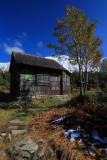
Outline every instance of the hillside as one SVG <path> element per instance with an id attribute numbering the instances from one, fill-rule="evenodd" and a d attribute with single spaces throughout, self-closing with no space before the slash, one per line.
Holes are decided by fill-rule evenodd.
<path id="1" fill-rule="evenodd" d="M 10 62 L 6 62 L 8 63 L 0 63 L 0 69 L 4 72 L 5 71 L 9 71 Z"/>

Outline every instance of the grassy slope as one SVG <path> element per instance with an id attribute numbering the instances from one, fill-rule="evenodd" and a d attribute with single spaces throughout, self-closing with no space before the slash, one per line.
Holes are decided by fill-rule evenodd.
<path id="1" fill-rule="evenodd" d="M 8 108 L 0 109 L 0 133 L 2 133 L 6 131 L 7 133 L 8 131 L 7 127 L 8 128 L 10 124 L 9 125 L 9 121 L 13 119 L 17 119 L 24 120 L 25 124 L 27 125 L 29 121 L 35 117 L 40 115 L 45 112 L 51 108 L 56 105 L 58 105 L 64 103 L 55 98 L 45 98 L 47 99 L 42 99 L 40 100 L 34 99 L 29 103 L 25 101 L 16 101 L 8 103 L 8 106 L 10 103 L 11 107 L 9 110 Z M 0 150 L 5 150 L 7 152 L 8 150 L 8 152 L 12 150 L 12 144 L 14 144 L 16 140 L 17 141 L 24 138 L 22 137 L 24 136 L 17 136 L 17 138 L 13 137 L 12 138 L 12 142 L 10 143 L 5 143 L 7 142 L 3 143 L 1 138 L 0 141 Z M 14 108 L 11 106 L 15 104 L 22 106 L 19 108 Z M 0 157 L 0 160 L 4 159 L 1 157 Z M 3 103 L 6 104 L 7 106 L 7 103 Z M 28 135 L 29 134 L 25 135 L 28 136 Z M 9 158 L 10 157 L 6 158 L 9 159 Z"/>
<path id="2" fill-rule="evenodd" d="M 10 103 L 11 105 L 16 103 L 22 106 L 21 108 L 16 108 L 18 109 L 13 108 L 9 109 L 0 109 L 1 117 L 3 118 L 0 118 L 0 133 L 7 130 L 9 124 L 8 123 L 10 119 L 20 119 L 25 121 L 25 124 L 28 124 L 31 120 L 35 126 L 36 130 L 26 135 L 28 138 L 29 136 L 34 139 L 35 139 L 35 135 L 39 134 L 40 139 L 46 143 L 43 144 L 47 145 L 51 145 L 54 149 L 55 146 L 55 152 L 60 152 L 61 154 L 63 153 L 66 157 L 66 154 L 70 155 L 72 153 L 75 157 L 76 155 L 76 160 L 80 159 L 84 160 L 93 159 L 90 157 L 84 157 L 84 153 L 85 152 L 81 151 L 81 146 L 79 150 L 73 149 L 72 151 L 72 146 L 73 148 L 77 147 L 74 145 L 73 147 L 72 145 L 69 140 L 70 139 L 65 138 L 62 136 L 66 130 L 66 128 L 59 127 L 55 129 L 50 129 L 53 127 L 51 123 L 52 121 L 57 119 L 60 117 L 70 113 L 72 114 L 75 110 L 75 114 L 73 115 L 76 115 L 78 110 L 80 110 L 80 113 L 83 113 L 84 111 L 84 115 L 88 113 L 90 110 L 89 108 L 85 108 L 88 106 L 84 106 L 84 108 L 81 108 L 81 105 L 79 101 L 78 100 L 80 99 L 75 99 L 75 96 L 70 103 L 63 105 L 63 102 L 62 102 L 55 98 L 53 100 L 52 98 L 48 99 L 43 99 L 39 100 L 35 99 L 31 102 L 29 103 L 21 101 L 13 102 Z M 12 150 L 12 144 L 21 139 L 23 139 L 23 136 L 19 136 L 16 138 L 12 138 L 11 146 L 9 143 L 2 143 L 1 139 L 0 141 L 0 149 L 3 150 Z M 71 122 L 65 122 L 65 125 L 66 123 L 69 130 L 70 124 L 72 121 L 72 118 L 71 118 Z M 92 97 L 91 98 L 88 96 L 91 101 L 96 101 L 96 98 L 90 95 Z M 32 119 L 34 118 L 36 117 L 37 119 L 36 118 L 37 125 L 35 122 L 35 118 L 33 122 Z M 76 117 L 74 116 L 74 121 L 76 121 Z M 101 154 L 101 151 L 100 153 L 98 149 L 99 154 Z M 58 108 L 56 109 L 51 109 L 53 108 Z M 71 108 L 74 107 L 74 109 Z"/>
<path id="3" fill-rule="evenodd" d="M 70 159 L 74 159 L 72 158 L 75 157 L 75 160 L 86 160 L 99 159 L 103 160 L 102 156 L 103 158 L 105 155 L 105 151 L 104 154 L 101 148 L 103 146 L 99 146 L 95 147 L 92 145 L 81 143 L 75 142 L 71 143 L 69 139 L 71 137 L 65 138 L 64 135 L 65 131 L 69 130 L 70 129 L 76 129 L 79 124 L 85 131 L 90 134 L 92 130 L 97 130 L 97 131 L 100 135 L 101 136 L 106 136 L 106 124 L 107 116 L 106 118 L 107 108 L 107 103 L 98 102 L 96 96 L 91 94 L 92 93 L 86 93 L 86 95 L 82 101 L 81 101 L 80 97 L 75 97 L 68 103 L 59 107 L 56 107 L 56 109 L 51 109 L 51 110 L 44 113 L 40 116 L 34 118 L 29 125 L 32 124 L 35 129 L 35 133 L 33 136 L 37 134 L 44 140 L 46 144 L 51 145 L 53 149 L 61 159 L 61 156 L 66 159 L 70 157 Z M 52 122 L 63 116 L 68 116 L 69 114 L 69 118 L 67 118 L 63 121 L 63 125 L 60 126 L 56 128 Z M 96 152 L 96 157 L 94 158 L 91 156 L 86 154 L 85 149 L 82 148 L 86 145 L 88 149 L 94 151 L 95 154 Z M 97 123 L 94 119 L 94 116 L 96 116 L 98 120 Z"/>

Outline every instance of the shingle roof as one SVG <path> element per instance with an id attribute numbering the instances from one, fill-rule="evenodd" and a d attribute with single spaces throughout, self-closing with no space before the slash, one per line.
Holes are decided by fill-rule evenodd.
<path id="1" fill-rule="evenodd" d="M 17 52 L 13 52 L 12 55 L 14 56 L 16 63 L 20 64 L 24 64 L 33 66 L 42 67 L 55 69 L 64 70 L 70 72 L 67 70 L 54 60 L 52 60 L 41 57 L 36 56 L 23 53 Z"/>

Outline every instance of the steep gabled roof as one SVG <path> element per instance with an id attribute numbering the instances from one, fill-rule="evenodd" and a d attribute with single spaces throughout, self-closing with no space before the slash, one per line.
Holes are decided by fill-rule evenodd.
<path id="1" fill-rule="evenodd" d="M 21 64 L 23 64 L 33 66 L 41 67 L 55 69 L 62 70 L 66 70 L 64 71 L 70 72 L 67 70 L 54 60 L 48 59 L 41 57 L 36 56 L 23 53 L 17 52 L 13 52 L 12 55 L 14 58 L 16 63 Z"/>

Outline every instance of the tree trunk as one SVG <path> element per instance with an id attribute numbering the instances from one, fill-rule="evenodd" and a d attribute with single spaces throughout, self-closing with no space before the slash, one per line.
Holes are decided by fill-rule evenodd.
<path id="1" fill-rule="evenodd" d="M 88 75 L 87 66 L 87 62 L 86 60 L 85 72 L 85 91 L 87 91 L 88 81 Z"/>
<path id="2" fill-rule="evenodd" d="M 79 75 L 80 79 L 80 94 L 82 97 L 84 93 L 83 82 L 83 78 L 82 65 L 80 63 L 79 68 L 79 73 L 80 77 Z"/>

